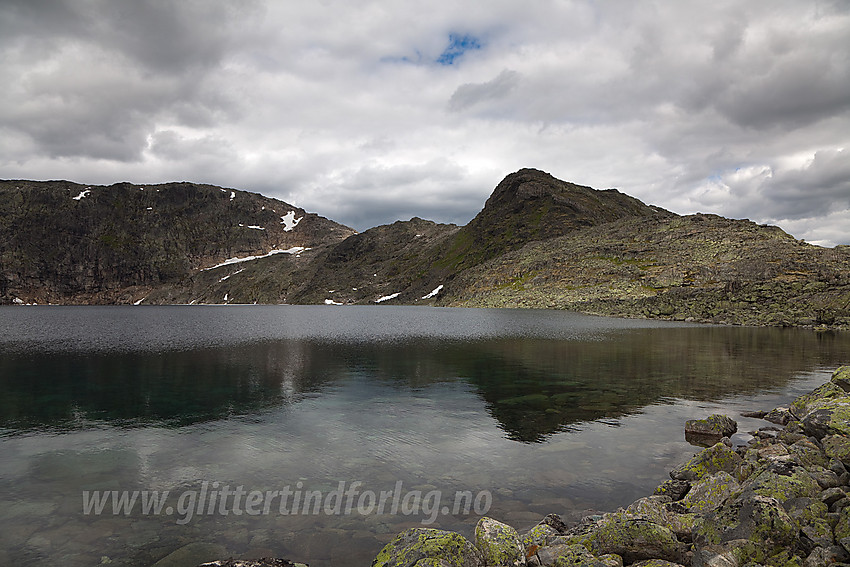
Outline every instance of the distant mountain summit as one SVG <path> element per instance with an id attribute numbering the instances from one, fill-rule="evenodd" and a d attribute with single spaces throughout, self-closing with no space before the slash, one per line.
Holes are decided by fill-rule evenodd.
<path id="1" fill-rule="evenodd" d="M 634 198 L 612 189 L 602 191 L 559 180 L 547 173 L 536 169 L 522 169 L 509 175 L 499 183 L 477 216 L 459 231 L 450 247 L 452 251 L 444 261 L 457 266 L 466 268 L 523 246 L 527 243 L 562 236 L 576 230 L 628 217 L 654 217 L 673 214 L 659 208 L 649 206 Z"/>
<path id="2" fill-rule="evenodd" d="M 599 190 L 563 181 L 536 169 L 523 169 L 504 177 L 472 221 L 461 227 L 415 218 L 359 232 L 281 201 L 238 190 L 195 184 L 84 186 L 68 182 L 0 181 L 0 303 L 142 304 L 285 303 L 341 305 L 360 304 L 414 304 L 447 306 L 556 308 L 611 315 L 754 325 L 797 325 L 850 329 L 850 247 L 823 248 L 802 242 L 775 227 L 703 214 L 681 216 L 611 189 Z"/>

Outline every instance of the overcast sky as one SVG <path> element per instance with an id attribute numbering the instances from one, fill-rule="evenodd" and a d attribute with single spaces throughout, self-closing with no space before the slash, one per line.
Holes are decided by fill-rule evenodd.
<path id="1" fill-rule="evenodd" d="M 522 167 L 536 167 L 565 180 L 598 188 L 613 188 L 679 213 L 707 212 L 777 224 L 799 238 L 826 245 L 850 243 L 850 1 L 610 1 L 568 0 L 500 1 L 288 1 L 0 0 L 0 178 L 65 179 L 89 184 L 142 183 L 188 180 L 263 192 L 360 230 L 414 216 L 465 225 L 504 176 Z"/>

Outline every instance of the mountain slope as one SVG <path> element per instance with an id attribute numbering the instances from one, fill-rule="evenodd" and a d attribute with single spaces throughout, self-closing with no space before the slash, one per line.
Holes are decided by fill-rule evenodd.
<path id="1" fill-rule="evenodd" d="M 504 253 L 518 249 L 529 242 L 559 237 L 574 231 L 623 218 L 666 216 L 672 214 L 660 208 L 649 206 L 634 198 L 612 189 L 602 191 L 561 181 L 547 173 L 534 169 L 522 169 L 509 175 L 496 187 L 479 214 L 460 230 L 448 246 L 448 251 L 436 262 L 436 266 L 458 271 L 466 269 Z"/>
<path id="2" fill-rule="evenodd" d="M 714 215 L 698 215 L 624 219 L 585 229 L 560 238 L 536 242 L 464 272 L 441 298 L 440 304 L 461 306 L 561 308 L 610 315 L 647 317 L 743 324 L 848 326 L 850 322 L 850 247 L 823 248 L 798 241 L 777 227 L 758 225 L 750 221 L 728 219 Z"/>
<path id="3" fill-rule="evenodd" d="M 444 225 L 417 218 L 359 232 L 278 201 L 247 192 L 187 183 L 141 186 L 124 183 L 106 187 L 85 187 L 67 182 L 0 181 L 0 302 L 113 303 L 202 303 L 413 304 L 465 306 L 558 308 L 610 315 L 761 325 L 800 325 L 850 328 L 850 247 L 820 248 L 795 239 L 778 228 L 705 214 L 680 216 L 612 190 L 597 190 L 564 182 L 538 170 L 524 169 L 507 176 L 496 188 L 478 215 L 465 226 Z"/>
<path id="4" fill-rule="evenodd" d="M 259 255 L 295 247 L 315 248 L 340 241 L 355 231 L 289 204 L 253 193 L 190 183 L 171 183 L 155 185 L 116 184 L 108 187 L 86 186 L 64 181 L 38 182 L 0 180 L 0 298 L 20 298 L 41 303 L 99 303 L 126 302 L 148 288 L 175 284 L 199 270 L 233 257 Z"/>

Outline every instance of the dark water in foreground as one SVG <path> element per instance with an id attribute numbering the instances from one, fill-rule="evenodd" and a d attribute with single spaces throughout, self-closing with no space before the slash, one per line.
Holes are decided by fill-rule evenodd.
<path id="1" fill-rule="evenodd" d="M 150 565 L 192 541 L 216 544 L 219 557 L 281 556 L 322 565 L 367 565 L 384 544 L 406 527 L 426 525 L 471 533 L 480 511 L 523 529 L 552 511 L 573 518 L 590 509 L 611 510 L 647 493 L 666 478 L 667 471 L 696 451 L 683 440 L 683 421 L 721 411 L 738 418 L 740 430 L 754 429 L 761 422 L 738 417 L 740 411 L 772 408 L 825 381 L 833 368 L 850 360 L 850 335 L 787 329 L 763 329 L 690 325 L 587 317 L 563 312 L 385 307 L 0 307 L 0 564 L 36 565 L 47 559 L 67 565 Z M 127 499 L 139 491 L 131 509 L 117 503 L 125 490 Z M 163 499 L 156 514 L 152 492 Z"/>

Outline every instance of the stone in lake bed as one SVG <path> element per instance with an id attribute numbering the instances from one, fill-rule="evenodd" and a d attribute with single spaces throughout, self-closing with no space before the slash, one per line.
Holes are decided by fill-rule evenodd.
<path id="1" fill-rule="evenodd" d="M 732 419 L 727 416 L 719 414 L 714 414 L 704 419 L 688 420 L 685 425 L 685 434 L 705 436 L 729 437 L 737 432 L 737 423 Z"/>

